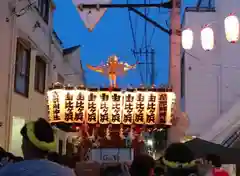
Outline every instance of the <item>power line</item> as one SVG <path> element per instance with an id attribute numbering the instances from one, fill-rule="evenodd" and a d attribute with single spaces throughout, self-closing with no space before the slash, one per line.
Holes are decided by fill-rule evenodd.
<path id="1" fill-rule="evenodd" d="M 155 60 L 155 53 L 153 54 L 151 45 L 153 37 L 154 37 L 155 29 L 157 27 L 163 31 L 169 34 L 171 34 L 169 30 L 164 28 L 156 22 L 151 19 L 148 17 L 150 12 L 149 8 L 144 8 L 144 12 L 142 14 L 142 12 L 130 7 L 129 9 L 128 7 L 128 15 L 131 33 L 132 33 L 133 48 L 132 52 L 134 57 L 136 61 L 140 61 L 140 57 L 144 57 L 144 61 L 145 63 L 149 63 L 149 60 Z M 132 11 L 144 19 L 144 24 L 143 30 L 144 28 L 141 44 L 139 51 L 137 51 L 137 41 L 136 39 L 137 27 L 133 25 L 132 17 L 130 11 Z M 153 63 L 152 66 L 149 64 L 144 64 L 144 67 L 138 67 L 140 73 L 141 81 L 144 84 L 149 84 L 149 82 L 155 82 L 153 81 L 156 76 L 154 67 L 153 69 Z M 148 27 L 148 22 L 152 23 L 155 27 L 154 27 L 152 32 L 149 36 Z M 144 2 L 145 7 L 146 7 L 150 4 L 150 0 L 143 0 Z M 158 8 L 158 14 L 160 14 L 160 8 Z M 137 25 L 137 19 L 139 18 L 135 18 L 135 22 Z M 127 4 L 129 4 L 129 0 L 126 0 Z M 159 0 L 162 2 L 158 4 L 162 4 L 163 0 Z M 143 50 L 147 50 L 144 53 Z M 167 13 L 169 12 L 168 10 Z"/>
<path id="2" fill-rule="evenodd" d="M 152 31 L 152 33 L 150 37 L 149 43 L 151 46 L 152 41 L 156 31 L 156 27 L 155 25 Z M 157 16 L 159 16 L 161 14 L 165 14 L 169 13 L 169 11 L 165 12 L 161 12 L 161 8 L 158 8 L 158 12 Z M 160 4 L 161 3 L 164 1 L 162 0 L 161 0 Z"/>
<path id="3" fill-rule="evenodd" d="M 130 26 L 131 31 L 132 35 L 133 44 L 134 48 L 135 51 L 137 47 L 136 36 L 136 30 L 134 33 L 134 29 L 131 15 L 130 9 L 128 9 L 128 15 Z M 143 75 L 140 69 L 138 69 L 140 75 L 141 83 L 142 83 L 144 82 L 143 77 Z M 135 53 L 133 51 L 133 55 L 137 63 L 139 60 L 139 59 Z M 127 0 L 127 5 L 129 2 L 129 0 Z"/>
<path id="4" fill-rule="evenodd" d="M 148 33 L 147 28 L 147 22 L 145 19 L 144 30 L 144 34 L 143 39 L 145 44 L 145 48 L 146 48 L 148 44 L 147 41 L 147 31 Z M 149 72 L 147 72 L 149 66 L 147 63 L 145 66 L 145 78 L 147 81 L 148 77 Z M 148 62 L 148 52 L 146 52 L 145 55 L 145 61 Z M 146 8 L 144 8 L 144 15 L 147 16 L 148 14 L 148 12 Z M 144 4 L 147 4 L 147 0 L 144 0 Z"/>
<path id="5" fill-rule="evenodd" d="M 132 51 L 134 55 L 140 56 L 141 57 L 142 55 L 146 55 L 146 53 L 149 57 L 150 55 L 151 60 L 149 61 L 143 60 L 143 62 L 139 62 L 139 68 L 141 64 L 142 65 L 146 68 L 146 66 L 149 66 L 149 69 L 145 71 L 148 72 L 146 73 L 145 72 L 146 76 L 144 80 L 143 79 L 143 84 L 147 86 L 150 86 L 155 83 L 155 74 L 156 76 L 155 71 L 155 50 L 153 49 L 149 49 L 151 50 L 147 49 L 143 50 L 141 48 L 138 50 L 134 50 Z M 148 73 L 149 73 L 148 75 L 147 73 Z"/>

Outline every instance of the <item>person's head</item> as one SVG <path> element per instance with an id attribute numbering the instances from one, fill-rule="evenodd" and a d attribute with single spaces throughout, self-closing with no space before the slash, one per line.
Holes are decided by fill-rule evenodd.
<path id="1" fill-rule="evenodd" d="M 221 160 L 220 156 L 213 154 L 208 154 L 206 157 L 206 162 L 207 160 L 208 164 L 210 164 L 217 168 L 220 168 L 221 166 Z"/>
<path id="2" fill-rule="evenodd" d="M 176 175 L 180 176 L 197 175 L 197 167 L 194 159 L 194 155 L 192 152 L 185 144 L 181 143 L 173 143 L 175 144 L 171 144 L 166 150 L 163 158 L 163 162 L 167 169 L 166 171 L 166 175 Z"/>
<path id="3" fill-rule="evenodd" d="M 154 160 L 151 156 L 143 154 L 139 154 L 141 155 L 137 155 L 134 159 L 132 163 L 130 168 L 130 172 L 131 176 L 140 176 L 138 175 L 145 176 L 152 176 L 154 172 L 155 165 L 155 161 Z"/>
<path id="4" fill-rule="evenodd" d="M 53 130 L 51 126 L 45 119 L 41 118 L 40 118 L 36 121 L 30 122 L 24 125 L 22 129 L 21 128 L 22 142 L 22 148 L 23 154 L 25 159 L 30 159 L 45 158 L 50 151 L 55 150 L 56 144 L 56 143 Z"/>

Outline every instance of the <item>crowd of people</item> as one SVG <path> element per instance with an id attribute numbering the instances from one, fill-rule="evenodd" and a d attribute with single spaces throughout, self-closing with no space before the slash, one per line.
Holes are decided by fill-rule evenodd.
<path id="1" fill-rule="evenodd" d="M 66 156 L 62 156 L 54 152 L 56 148 L 56 142 L 54 132 L 50 124 L 44 118 L 40 118 L 36 121 L 25 124 L 21 131 L 22 139 L 22 147 L 21 145 L 24 158 L 15 156 L 12 154 L 5 151 L 4 149 L 0 148 L 0 176 L 33 176 L 31 175 L 40 176 L 77 176 L 76 167 L 77 160 L 75 160 Z M 100 171 L 99 176 L 152 176 L 156 175 L 177 176 L 191 176 L 195 175 L 218 176 L 228 176 L 228 174 L 225 170 L 221 168 L 221 161 L 219 156 L 208 154 L 205 159 L 196 160 L 191 150 L 185 145 L 181 143 L 173 143 L 165 151 L 163 157 L 160 158 L 161 164 L 162 167 L 156 167 L 155 161 L 151 156 L 144 154 L 137 155 L 132 162 L 130 167 L 126 164 L 122 163 L 117 165 L 105 167 Z"/>

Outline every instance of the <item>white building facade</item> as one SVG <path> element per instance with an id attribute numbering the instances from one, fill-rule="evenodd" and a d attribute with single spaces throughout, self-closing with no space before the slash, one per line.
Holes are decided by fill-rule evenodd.
<path id="1" fill-rule="evenodd" d="M 225 18 L 231 13 L 236 12 L 237 17 L 240 17 L 240 4 L 240 0 L 215 1 L 215 5 L 213 6 L 212 0 L 205 1 L 202 5 L 200 0 L 198 8 L 186 8 L 185 10 L 183 28 L 190 28 L 194 34 L 193 46 L 191 50 L 186 50 L 183 52 L 182 63 L 182 105 L 184 111 L 188 113 L 190 122 L 190 127 L 188 133 L 191 135 L 199 136 L 207 140 L 213 141 L 217 143 L 221 143 L 233 133 L 237 130 L 240 125 L 240 81 L 239 77 L 240 71 L 240 58 L 239 60 L 240 47 L 239 43 L 233 44 L 228 42 L 226 39 L 224 24 Z M 201 31 L 204 25 L 210 25 L 214 32 L 215 42 L 214 49 L 210 51 L 203 51 L 201 44 Z"/>
<path id="2" fill-rule="evenodd" d="M 21 138 L 19 138 L 19 131 L 26 121 L 35 120 L 40 117 L 47 118 L 46 93 L 48 86 L 49 85 L 57 81 L 54 76 L 55 74 L 55 68 L 61 67 L 59 65 L 68 65 L 68 64 L 63 57 L 63 50 L 59 44 L 60 56 L 57 56 L 56 45 L 54 39 L 52 23 L 53 12 L 55 8 L 53 2 L 49 0 L 42 0 L 32 1 L 22 0 L 5 0 L 0 2 L 0 24 L 1 28 L 0 39 L 0 51 L 1 55 L 0 68 L 0 79 L 2 83 L 0 94 L 1 94 L 0 109 L 0 146 L 16 154 L 21 154 L 19 149 L 20 149 Z M 69 78 L 64 76 L 68 72 L 73 73 L 72 68 L 69 66 L 67 72 L 64 66 L 57 71 L 62 76 L 65 81 Z M 78 56 L 78 62 L 79 70 L 81 69 L 80 56 L 80 50 L 79 55 L 74 57 L 75 61 Z M 83 83 L 82 76 L 78 75 L 79 80 L 77 84 Z"/>
<path id="3" fill-rule="evenodd" d="M 68 48 L 63 49 L 61 46 L 62 43 L 55 32 L 53 34 L 52 52 L 52 56 L 53 60 L 51 64 L 51 78 L 49 78 L 49 84 L 55 83 L 58 82 L 64 84 L 69 84 L 73 86 L 77 86 L 84 85 L 84 75 L 80 58 L 80 46 L 75 46 Z M 75 132 L 66 132 L 57 128 L 56 129 L 57 149 L 55 150 L 61 154 L 66 154 L 68 143 L 70 139 L 71 141 L 80 134 L 78 132 L 74 133 Z M 74 148 L 75 150 L 78 148 Z"/>
<path id="4" fill-rule="evenodd" d="M 75 86 L 84 85 L 84 74 L 81 61 L 80 58 L 80 45 L 71 47 L 69 48 L 64 48 L 62 47 L 62 43 L 58 36 L 57 35 L 55 31 L 53 34 L 52 50 L 51 48 L 52 56 L 52 61 L 51 66 L 48 83 L 49 83 L 49 86 L 53 83 L 59 82 L 63 84 L 69 84 Z"/>

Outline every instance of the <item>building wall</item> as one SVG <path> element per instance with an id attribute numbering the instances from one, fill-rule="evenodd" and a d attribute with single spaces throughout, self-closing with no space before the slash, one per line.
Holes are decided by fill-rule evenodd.
<path id="1" fill-rule="evenodd" d="M 69 84 L 74 85 L 79 85 L 84 84 L 84 72 L 82 68 L 82 65 L 80 55 L 80 46 L 79 48 L 75 50 L 71 53 L 64 56 L 64 64 L 66 67 L 64 68 L 71 68 L 65 70 L 65 75 L 67 78 Z"/>
<path id="2" fill-rule="evenodd" d="M 6 22 L 6 17 L 8 17 L 10 13 L 10 10 L 8 5 L 8 1 L 0 1 L 0 24 L 1 28 L 0 37 L 0 51 L 1 55 L 0 64 L 0 80 L 2 84 L 1 86 L 0 97 L 1 97 L 0 104 L 0 121 L 2 125 L 1 124 L 0 131 L 0 146 L 6 147 L 6 142 L 8 142 L 4 140 L 7 140 L 6 135 L 7 137 L 8 123 L 7 121 L 8 117 L 8 107 L 7 109 L 9 102 L 8 100 L 9 96 L 9 82 L 10 75 L 8 76 L 9 71 L 12 58 L 13 57 L 11 48 L 12 42 L 12 32 L 13 34 L 12 26 L 11 22 Z"/>
<path id="3" fill-rule="evenodd" d="M 58 75 L 61 75 L 64 79 L 65 81 L 66 79 L 66 78 L 64 74 L 65 74 L 65 73 L 64 69 L 65 71 L 63 60 L 64 62 L 63 54 L 63 50 L 59 43 L 58 42 L 55 38 L 53 38 L 52 51 L 52 56 L 53 60 L 51 70 L 52 68 L 52 82 L 50 83 L 55 83 L 61 81 L 59 80 L 58 79 Z"/>
<path id="4" fill-rule="evenodd" d="M 240 47 L 239 44 L 231 44 L 226 41 L 224 30 L 224 19 L 229 14 L 236 11 L 240 6 L 240 2 L 236 0 L 231 0 L 227 1 L 216 1 L 216 12 L 203 12 L 185 11 L 185 27 L 190 27 L 194 33 L 194 41 L 193 48 L 190 50 L 185 52 L 185 67 L 184 65 L 185 73 L 185 111 L 189 114 L 190 122 L 189 134 L 196 135 L 200 135 L 210 129 L 214 123 L 236 103 L 239 98 L 240 92 L 239 85 L 240 87 L 240 82 L 238 78 L 240 67 L 240 62 L 238 55 Z M 200 33 L 201 27 L 206 24 L 210 24 L 214 31 L 215 39 L 215 46 L 214 50 L 206 52 L 201 47 Z M 240 14 L 238 14 L 239 18 Z"/>
<path id="5" fill-rule="evenodd" d="M 81 64 L 80 59 L 80 49 L 75 50 L 67 55 L 64 55 L 63 49 L 60 44 L 59 41 L 58 42 L 54 36 L 53 38 L 52 51 L 53 61 L 52 65 L 54 65 L 54 69 L 50 68 L 51 72 L 52 72 L 51 77 L 52 75 L 52 83 L 58 82 L 61 80 L 58 80 L 58 75 L 62 75 L 60 76 L 64 78 L 64 84 L 70 84 L 74 86 L 77 86 L 83 83 L 82 76 Z M 66 152 L 67 140 L 72 137 L 78 135 L 75 133 L 65 132 L 59 129 L 56 130 L 57 148 L 57 152 L 62 151 L 62 154 L 66 154 Z M 62 146 L 59 145 L 61 140 L 62 142 Z"/>
<path id="6" fill-rule="evenodd" d="M 77 85 L 83 84 L 83 73 L 81 64 L 80 59 L 80 48 L 77 49 L 70 53 L 66 55 L 64 55 L 62 46 L 61 46 L 55 38 L 53 38 L 52 50 L 53 62 L 52 64 L 56 67 L 52 69 L 52 76 L 53 78 L 51 83 L 59 82 L 58 77 L 58 75 L 62 75 L 60 76 L 64 78 L 64 84 L 70 84 L 74 86 L 79 86 Z"/>
<path id="7" fill-rule="evenodd" d="M 221 21 L 219 28 L 221 29 L 220 34 L 222 36 L 220 39 L 221 48 L 220 53 L 222 65 L 222 111 L 224 112 L 228 110 L 230 108 L 239 100 L 240 94 L 240 88 L 239 90 L 240 83 L 239 79 L 240 69 L 240 62 L 238 54 L 239 56 L 240 47 L 239 43 L 235 44 L 229 44 L 225 38 L 224 29 L 224 21 L 225 17 L 229 15 L 231 13 L 236 13 L 236 14 L 240 20 L 240 14 L 238 9 L 240 8 L 240 2 L 236 0 L 232 0 L 225 2 L 226 1 L 221 1 L 221 3 L 217 1 L 216 2 L 216 9 L 219 11 L 218 16 L 218 21 Z"/>
<path id="8" fill-rule="evenodd" d="M 40 117 L 48 118 L 47 117 L 46 96 L 34 90 L 34 84 L 36 56 L 40 56 L 44 58 L 47 64 L 45 85 L 46 91 L 49 85 L 57 81 L 57 75 L 60 74 L 66 80 L 69 78 L 64 74 L 69 73 L 75 73 L 75 69 L 78 68 L 82 68 L 80 62 L 80 49 L 76 52 L 71 53 L 68 57 L 69 57 L 70 62 L 65 62 L 62 47 L 57 38 L 52 38 L 52 13 L 50 13 L 48 26 L 39 15 L 34 6 L 19 17 L 17 17 L 11 14 L 12 8 L 16 7 L 16 12 L 27 6 L 28 1 L 18 1 L 17 5 L 15 0 L 6 0 L 4 1 L 0 1 L 0 24 L 1 28 L 0 39 L 0 50 L 1 54 L 0 65 L 0 81 L 2 82 L 0 94 L 1 98 L 0 103 L 0 146 L 18 155 L 21 155 L 21 147 L 20 149 L 21 139 L 20 130 L 22 125 L 29 120 L 35 120 Z M 17 38 L 20 38 L 30 43 L 31 51 L 29 85 L 29 94 L 28 98 L 19 94 L 14 91 L 14 77 L 15 71 L 16 49 Z M 78 80 L 83 81 L 80 79 L 75 79 L 82 76 L 78 75 L 74 79 L 74 85 L 79 84 Z M 37 28 L 33 28 L 39 23 L 40 24 Z M 19 147 L 15 147 L 17 143 Z M 7 16 L 10 19 L 6 20 Z M 71 66 L 74 65 L 76 68 Z"/>
<path id="9" fill-rule="evenodd" d="M 23 119 L 24 121 L 35 120 L 39 117 L 47 117 L 45 95 L 39 93 L 34 90 L 34 79 L 36 55 L 43 56 L 48 64 L 50 60 L 50 32 L 52 31 L 51 26 L 51 18 L 48 26 L 41 18 L 35 8 L 33 8 L 21 16 L 16 18 L 17 17 L 11 14 L 11 8 L 16 6 L 16 11 L 26 6 L 27 1 L 21 1 L 17 5 L 12 1 L 0 1 L 0 23 L 1 27 L 0 42 L 1 61 L 0 66 L 0 79 L 2 83 L 1 91 L 0 112 L 0 121 L 4 124 L 0 129 L 0 145 L 11 151 L 13 140 L 16 140 L 20 142 L 21 139 L 12 139 L 11 135 L 15 128 L 12 124 L 13 119 Z M 30 67 L 29 90 L 29 99 L 14 92 L 14 82 L 16 51 L 16 43 L 18 37 L 31 43 L 31 56 Z M 33 28 L 37 20 L 40 24 L 40 27 L 35 29 Z M 9 17 L 9 21 L 6 23 L 6 17 Z"/>

